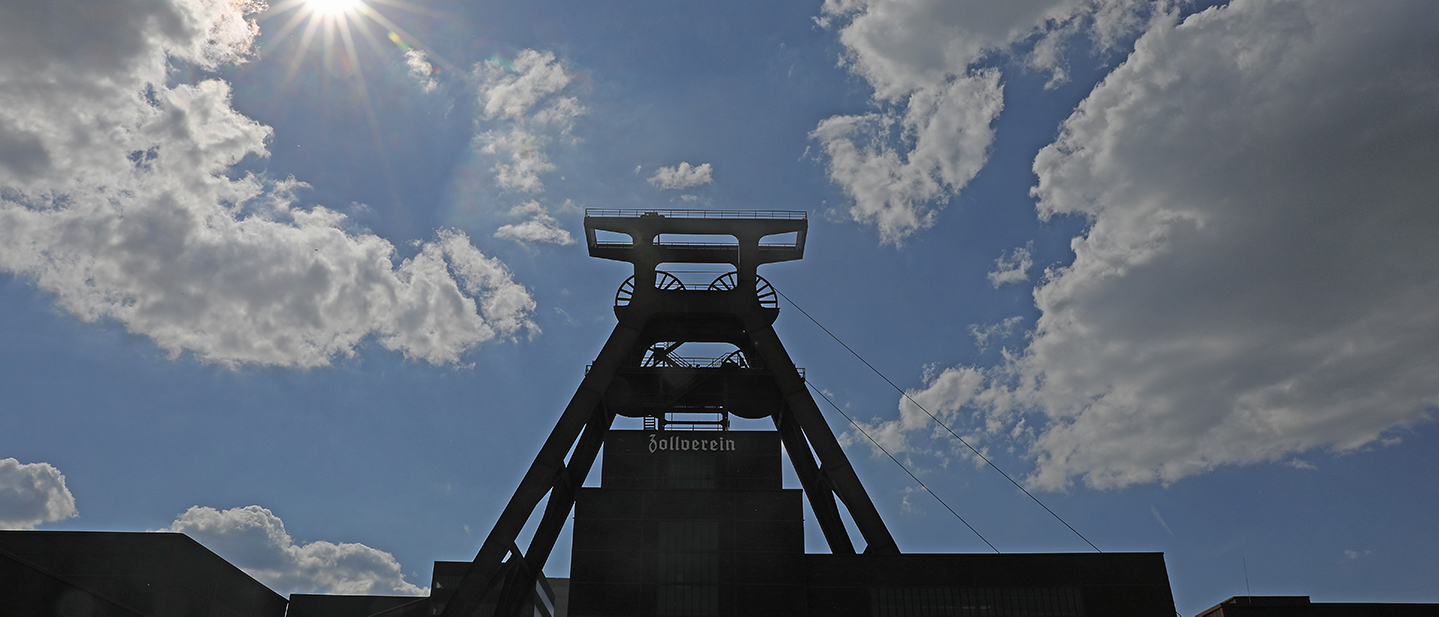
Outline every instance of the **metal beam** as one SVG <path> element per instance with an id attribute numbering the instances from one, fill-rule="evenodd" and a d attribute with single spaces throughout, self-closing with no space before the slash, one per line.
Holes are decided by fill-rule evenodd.
<path id="1" fill-rule="evenodd" d="M 838 511 L 832 488 L 822 475 L 801 429 L 788 409 L 782 407 L 781 412 L 773 416 L 774 423 L 798 477 L 832 553 L 837 554 L 855 554 L 855 549 Z"/>
<path id="2" fill-rule="evenodd" d="M 822 471 L 833 484 L 834 491 L 849 511 L 866 543 L 865 554 L 899 554 L 898 547 L 859 480 L 842 449 L 800 376 L 792 361 L 770 324 L 747 318 L 746 327 L 767 368 L 771 371 L 789 409 L 793 414 L 819 459 Z"/>
<path id="3" fill-rule="evenodd" d="M 524 556 L 524 568 L 517 573 L 518 578 L 510 582 L 511 591 L 500 600 L 495 615 L 518 616 L 550 554 L 574 505 L 577 490 L 583 483 L 597 456 L 605 436 L 615 417 L 602 403 L 595 410 L 566 466 L 550 493 L 543 516 Z"/>
<path id="4" fill-rule="evenodd" d="M 504 558 L 540 500 L 555 487 L 566 467 L 564 458 L 600 406 L 602 394 L 638 338 L 638 331 L 622 320 L 613 331 L 515 492 L 492 529 L 444 610 L 441 617 L 473 617 L 486 590 L 494 586 Z M 569 478 L 572 482 L 583 483 L 584 478 Z"/>

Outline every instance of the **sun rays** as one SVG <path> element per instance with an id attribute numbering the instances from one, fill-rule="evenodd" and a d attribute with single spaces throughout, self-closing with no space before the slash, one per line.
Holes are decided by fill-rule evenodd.
<path id="1" fill-rule="evenodd" d="M 281 0 L 268 9 L 263 19 L 285 18 L 283 23 L 270 39 L 278 45 L 292 46 L 284 83 L 288 85 L 294 80 L 310 54 L 318 48 L 324 67 L 332 74 L 353 80 L 360 94 L 364 95 L 365 85 L 357 39 L 362 39 L 377 55 L 384 56 L 397 46 L 406 51 L 412 46 L 424 48 L 416 38 L 378 10 L 379 5 L 417 13 L 431 13 L 427 8 L 396 0 Z M 297 30 L 299 34 L 297 42 L 288 40 Z"/>
<path id="2" fill-rule="evenodd" d="M 384 153 L 382 131 L 371 98 L 366 78 L 366 63 L 378 62 L 382 68 L 393 62 L 397 53 L 408 62 L 412 48 L 425 49 L 429 47 L 381 12 L 380 8 L 400 10 L 436 18 L 445 17 L 427 8 L 401 0 L 282 0 L 272 5 L 261 17 L 262 21 L 282 22 L 268 39 L 270 52 L 288 57 L 286 70 L 280 86 L 282 90 L 309 89 L 318 86 L 321 99 L 330 99 L 336 79 L 343 83 L 339 89 L 349 91 L 348 101 L 337 107 L 326 105 L 334 110 L 350 104 L 362 110 L 392 194 L 398 200 L 396 182 Z M 278 96 L 271 99 L 272 106 L 285 106 L 291 97 Z M 310 60 L 316 60 L 321 70 L 304 70 Z M 448 66 L 437 54 L 430 53 L 427 57 Z"/>
<path id="3" fill-rule="evenodd" d="M 359 8 L 363 4 L 358 0 L 304 0 L 305 7 L 313 12 L 334 17 L 341 15 L 355 9 Z"/>

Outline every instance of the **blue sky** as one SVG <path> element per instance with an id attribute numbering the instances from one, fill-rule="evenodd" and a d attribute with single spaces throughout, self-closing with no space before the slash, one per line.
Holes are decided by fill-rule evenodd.
<path id="1" fill-rule="evenodd" d="M 1436 403 L 1439 399 L 1439 210 L 1439 11 L 1433 4 L 1252 1 L 1206 4 L 1100 0 L 770 3 L 375 2 L 333 9 L 283 0 L 269 6 L 219 0 L 0 2 L 0 527 L 185 531 L 282 592 L 419 593 L 434 560 L 470 560 L 615 322 L 610 306 L 628 265 L 588 259 L 581 239 L 584 208 L 804 209 L 811 219 L 805 260 L 768 266 L 760 273 L 1105 551 L 1164 551 L 1179 611 L 1191 615 L 1245 589 L 1324 600 L 1434 601 Z M 1022 495 L 787 303 L 775 327 L 809 377 L 1003 552 L 1089 550 L 1086 544 Z M 985 552 L 985 545 L 831 410 L 829 419 L 903 551 Z M 567 539 L 546 571 L 567 574 Z"/>

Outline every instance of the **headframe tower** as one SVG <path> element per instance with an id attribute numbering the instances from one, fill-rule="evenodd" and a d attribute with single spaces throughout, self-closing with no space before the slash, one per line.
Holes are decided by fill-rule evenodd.
<path id="1" fill-rule="evenodd" d="M 832 554 L 855 554 L 856 548 L 839 513 L 843 503 L 861 534 L 866 555 L 898 554 L 899 550 L 772 326 L 779 313 L 776 291 L 757 272 L 759 265 L 802 259 L 808 223 L 806 212 L 785 211 L 659 210 L 591 210 L 586 211 L 584 226 L 590 256 L 633 263 L 634 275 L 620 285 L 613 306 L 618 322 L 453 594 L 449 594 L 443 616 L 520 615 L 551 552 L 616 416 L 643 418 L 648 430 L 677 426 L 728 429 L 730 417 L 771 419 Z M 670 264 L 726 264 L 734 269 L 706 283 L 688 285 L 660 266 Z M 726 343 L 737 349 L 723 357 L 701 362 L 681 357 L 676 350 L 684 343 Z M 517 546 L 518 535 L 547 494 L 542 516 L 526 551 Z"/>

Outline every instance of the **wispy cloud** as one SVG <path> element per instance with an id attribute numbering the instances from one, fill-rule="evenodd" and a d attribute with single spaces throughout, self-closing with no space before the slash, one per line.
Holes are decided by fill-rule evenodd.
<path id="1" fill-rule="evenodd" d="M 1175 537 L 1175 535 L 1170 527 L 1154 505 L 1151 503 L 1151 512 L 1156 520 L 1171 537 Z"/>
<path id="2" fill-rule="evenodd" d="M 475 74 L 480 83 L 478 93 L 482 121 L 486 127 L 475 139 L 480 151 L 497 157 L 493 168 L 497 184 L 502 189 L 532 194 L 541 192 L 545 189 L 541 176 L 555 169 L 545 150 L 556 139 L 574 140 L 571 133 L 575 120 L 589 112 L 575 96 L 564 93 L 573 81 L 571 73 L 552 53 L 526 49 L 511 59 L 496 57 L 475 66 Z"/>
<path id="3" fill-rule="evenodd" d="M 416 49 L 407 49 L 404 55 L 405 64 L 409 74 L 420 86 L 424 92 L 433 92 L 438 86 L 434 68 L 423 51 Z"/>
<path id="4" fill-rule="evenodd" d="M 987 274 L 989 280 L 993 287 L 997 288 L 1007 284 L 1019 283 L 1029 280 L 1028 271 L 1034 265 L 1031 255 L 1032 243 L 1023 247 L 1018 247 L 1009 252 L 1003 254 L 995 261 L 995 269 Z"/>
<path id="5" fill-rule="evenodd" d="M 974 339 L 977 347 L 982 351 L 987 350 L 992 340 L 1001 340 L 1010 337 L 1023 320 L 1022 316 L 1013 316 L 996 323 L 983 326 L 976 324 L 969 325 L 970 334 Z"/>
<path id="6" fill-rule="evenodd" d="M 558 220 L 546 212 L 543 206 L 536 201 L 531 201 L 513 208 L 510 213 L 515 218 L 530 217 L 523 222 L 501 226 L 493 235 L 498 238 L 509 239 L 524 242 L 536 242 L 569 245 L 575 242 L 573 236 L 566 230 L 561 227 Z"/>
<path id="7" fill-rule="evenodd" d="M 510 209 L 510 218 L 524 220 L 499 226 L 494 237 L 525 243 L 573 244 L 574 239 L 549 212 L 542 200 L 546 187 L 542 178 L 557 169 L 546 151 L 555 142 L 579 143 L 572 133 L 575 120 L 589 112 L 571 91 L 576 77 L 553 53 L 526 49 L 512 59 L 497 56 L 475 67 L 480 83 L 478 94 L 481 110 L 480 125 L 483 129 L 474 140 L 479 151 L 495 156 L 493 170 L 496 186 L 503 190 L 527 195 L 530 199 Z M 563 207 L 573 207 L 567 200 Z"/>

